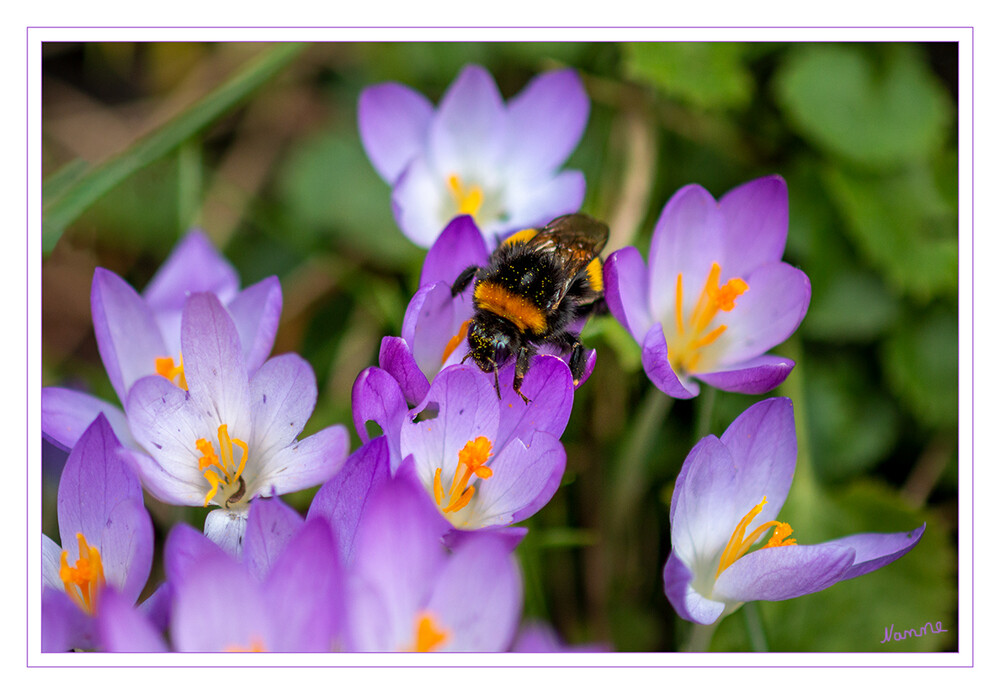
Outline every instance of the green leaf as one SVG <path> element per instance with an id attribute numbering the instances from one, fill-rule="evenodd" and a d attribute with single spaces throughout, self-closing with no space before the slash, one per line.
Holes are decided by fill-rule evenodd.
<path id="1" fill-rule="evenodd" d="M 49 193 L 60 192 L 43 200 L 43 253 L 50 252 L 67 227 L 96 201 L 134 173 L 166 155 L 235 106 L 272 77 L 300 53 L 305 46 L 301 44 L 276 44 L 228 81 L 154 132 L 134 143 L 122 153 L 94 167 L 60 190 L 49 187 Z"/>
<path id="2" fill-rule="evenodd" d="M 927 527 L 921 541 L 905 556 L 883 568 L 813 594 L 785 601 L 757 603 L 770 651 L 779 652 L 871 652 L 934 651 L 955 648 L 957 633 L 956 553 L 945 528 L 930 510 L 911 510 L 892 489 L 864 480 L 836 497 L 813 499 L 808 506 L 793 508 L 787 503 L 778 518 L 791 524 L 801 544 L 813 544 L 860 532 L 896 532 L 912 530 L 926 521 Z M 749 650 L 744 621 L 737 612 L 723 621 L 713 640 L 713 650 Z M 947 632 L 882 644 L 886 628 L 893 624 L 893 630 L 919 629 L 928 622 L 940 621 Z"/>
<path id="3" fill-rule="evenodd" d="M 869 341 L 885 333 L 894 323 L 900 311 L 900 301 L 888 291 L 878 276 L 857 268 L 847 267 L 832 275 L 823 286 L 814 281 L 812 298 L 807 315 L 802 325 L 802 331 L 807 337 L 834 342 L 860 342 Z"/>
<path id="4" fill-rule="evenodd" d="M 926 158 L 936 152 L 944 142 L 953 124 L 954 106 L 945 88 L 911 46 L 888 45 L 876 54 L 865 46 L 829 44 L 799 44 L 790 50 L 775 79 L 776 100 L 792 126 L 814 145 L 828 153 L 865 167 L 883 169 Z"/>
<path id="5" fill-rule="evenodd" d="M 702 109 L 742 108 L 749 104 L 754 88 L 753 78 L 745 66 L 746 43 L 706 43 L 692 42 L 672 43 L 644 42 L 624 45 L 626 75 L 636 81 L 649 84 L 668 96 Z"/>
<path id="6" fill-rule="evenodd" d="M 931 172 L 925 168 L 913 168 L 889 177 L 851 174 L 841 169 L 827 168 L 824 173 L 824 180 L 846 223 L 844 230 L 860 253 L 886 276 L 895 288 L 925 302 L 935 296 L 953 296 L 957 290 L 958 270 L 958 248 L 957 217 L 949 203 L 939 191 Z"/>
<path id="7" fill-rule="evenodd" d="M 958 422 L 958 319 L 953 309 L 937 309 L 928 315 L 909 320 L 885 344 L 881 355 L 883 366 L 891 386 L 920 422 L 930 427 L 956 427 Z"/>
<path id="8" fill-rule="evenodd" d="M 319 234 L 326 237 L 327 242 L 350 250 L 387 267 L 403 267 L 420 262 L 423 252 L 402 235 L 391 213 L 391 188 L 379 178 L 365 155 L 352 123 L 351 129 L 326 131 L 302 140 L 291 154 L 278 176 L 279 200 L 293 219 L 288 225 L 296 234 L 312 236 Z"/>
<path id="9" fill-rule="evenodd" d="M 858 359 L 843 358 L 832 362 L 822 360 L 808 366 L 809 378 L 804 380 L 806 403 L 805 409 L 809 425 L 809 443 L 813 466 L 821 480 L 829 481 L 845 479 L 871 468 L 890 452 L 899 434 L 899 418 L 895 402 L 886 394 L 875 389 Z"/>

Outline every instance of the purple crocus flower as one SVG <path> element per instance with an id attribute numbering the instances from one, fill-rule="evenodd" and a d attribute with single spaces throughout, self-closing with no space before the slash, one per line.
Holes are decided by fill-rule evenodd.
<path id="1" fill-rule="evenodd" d="M 612 254 L 605 265 L 606 298 L 611 311 L 642 347 L 642 364 L 653 385 L 674 398 L 690 398 L 699 394 L 697 379 L 722 390 L 753 394 L 763 393 L 782 383 L 795 364 L 791 359 L 763 354 L 789 337 L 804 318 L 812 290 L 806 274 L 781 261 L 788 230 L 787 186 L 781 177 L 772 176 L 753 180 L 730 191 L 717 202 L 703 187 L 691 184 L 678 191 L 665 206 L 653 233 L 647 268 L 635 247 L 625 247 Z"/>
<path id="2" fill-rule="evenodd" d="M 906 532 L 887 534 L 870 533 L 853 535 L 815 545 L 797 545 L 790 525 L 776 520 L 792 483 L 797 449 L 791 400 L 776 397 L 751 406 L 731 424 L 721 438 L 706 436 L 690 452 L 678 476 L 670 507 L 672 549 L 663 571 L 666 596 L 683 619 L 709 625 L 739 608 L 743 603 L 756 600 L 784 600 L 822 590 L 836 583 L 871 572 L 903 556 L 919 542 L 925 526 Z M 773 527 L 773 532 L 763 548 L 749 551 Z"/>
<path id="3" fill-rule="evenodd" d="M 524 383 L 532 402 L 526 406 L 510 388 L 503 389 L 504 399 L 498 399 L 491 380 L 476 367 L 459 365 L 447 368 L 435 378 L 424 401 L 412 413 L 437 411 L 435 417 L 416 421 L 406 416 L 400 429 L 400 455 L 404 460 L 412 456 L 415 473 L 440 511 L 456 529 L 470 530 L 508 526 L 532 515 L 549 500 L 558 488 L 565 466 L 565 452 L 559 440 L 572 409 L 573 387 L 568 367 L 555 356 L 539 356 Z"/>
<path id="4" fill-rule="evenodd" d="M 183 525 L 172 530 L 165 552 L 168 578 L 175 592 L 170 629 L 174 650 L 187 652 L 252 651 L 289 652 L 323 652 L 338 648 L 344 620 L 343 578 L 333 533 L 323 517 L 304 521 L 294 511 L 274 499 L 252 506 L 242 562 L 217 549 L 195 531 Z"/>
<path id="5" fill-rule="evenodd" d="M 521 610 L 522 595 L 521 576 L 507 543 L 491 534 L 474 535 L 450 552 L 441 544 L 441 536 L 448 526 L 410 475 L 400 475 L 381 486 L 373 495 L 358 527 L 355 556 L 348 580 L 349 650 L 371 652 L 422 651 L 502 651 L 508 648 L 516 630 Z"/>
<path id="6" fill-rule="evenodd" d="M 384 337 L 379 356 L 380 367 L 391 374 L 399 384 L 407 403 L 414 405 L 425 398 L 431 381 L 443 368 L 460 363 L 468 355 L 467 332 L 469 323 L 473 316 L 473 283 L 461 294 L 453 297 L 451 289 L 460 272 L 473 265 L 482 266 L 487 265 L 489 254 L 486 244 L 472 217 L 463 214 L 450 222 L 428 251 L 421 274 L 420 287 L 407 307 L 400 337 Z M 590 349 L 583 373 L 576 387 L 582 385 L 593 371 L 597 352 Z M 542 344 L 539 354 L 551 353 L 555 348 Z M 568 354 L 557 353 L 566 361 Z"/>
<path id="7" fill-rule="evenodd" d="M 132 453 L 135 465 L 146 489 L 163 502 L 182 505 L 221 506 L 206 517 L 206 533 L 235 555 L 239 553 L 249 503 L 256 497 L 278 495 L 318 485 L 330 478 L 341 466 L 346 456 L 348 443 L 345 427 L 334 425 L 302 440 L 296 440 L 313 410 L 317 395 L 315 378 L 310 365 L 297 355 L 287 354 L 269 359 L 251 374 L 248 370 L 239 334 L 231 315 L 212 293 L 191 295 L 184 308 L 181 330 L 181 346 L 185 356 L 186 390 L 159 375 L 139 379 L 131 389 L 125 408 L 134 438 L 150 454 Z"/>
<path id="8" fill-rule="evenodd" d="M 46 536 L 42 536 L 42 651 L 63 651 L 75 648 L 94 648 L 97 642 L 94 620 L 108 594 L 118 592 L 123 602 L 134 604 L 149 576 L 153 552 L 153 529 L 150 517 L 144 506 L 139 481 L 122 455 L 122 448 L 106 419 L 100 414 L 85 431 L 71 451 L 60 479 L 57 501 L 58 524 L 62 547 Z"/>
<path id="9" fill-rule="evenodd" d="M 585 182 L 580 171 L 558 171 L 581 137 L 589 114 L 589 101 L 579 77 L 570 69 L 546 72 L 534 79 L 506 105 L 490 73 L 479 65 L 466 66 L 445 93 L 437 109 L 422 95 L 399 83 L 378 84 L 363 91 L 359 100 L 358 121 L 362 143 L 377 173 L 393 187 L 392 202 L 396 220 L 404 234 L 420 247 L 429 247 L 453 216 L 471 214 L 488 238 L 544 223 L 560 215 L 576 211 L 584 198 Z"/>
<path id="10" fill-rule="evenodd" d="M 238 278 L 233 268 L 214 248 L 202 232 L 193 230 L 177 245 L 141 295 L 115 273 L 102 268 L 95 269 L 92 286 L 91 303 L 95 334 L 103 363 L 120 402 L 125 403 L 131 386 L 141 377 L 158 374 L 184 387 L 185 377 L 180 339 L 181 310 L 188 296 L 198 292 L 211 292 L 227 307 L 239 334 L 247 367 L 252 372 L 264 362 L 272 348 L 281 312 L 282 300 L 280 285 L 276 277 L 270 277 L 240 291 Z M 89 394 L 57 387 L 49 387 L 42 390 L 42 429 L 47 438 L 68 450 L 98 413 L 104 413 L 120 440 L 130 447 L 136 447 L 120 407 Z"/>

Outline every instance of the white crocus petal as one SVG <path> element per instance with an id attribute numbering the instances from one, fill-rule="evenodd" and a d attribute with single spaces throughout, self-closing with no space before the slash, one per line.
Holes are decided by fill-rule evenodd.
<path id="1" fill-rule="evenodd" d="M 233 557 L 239 559 L 242 554 L 242 542 L 246 531 L 248 516 L 248 507 L 245 506 L 238 510 L 216 509 L 212 511 L 206 516 L 204 532 L 207 537 Z"/>

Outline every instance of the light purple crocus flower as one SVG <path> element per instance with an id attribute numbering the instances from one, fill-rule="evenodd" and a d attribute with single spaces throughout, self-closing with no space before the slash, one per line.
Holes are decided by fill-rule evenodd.
<path id="1" fill-rule="evenodd" d="M 71 450 L 60 480 L 57 505 L 59 531 L 62 547 L 46 536 L 42 536 L 42 651 L 64 651 L 74 648 L 94 648 L 97 644 L 95 619 L 109 593 L 118 593 L 124 603 L 134 604 L 149 577 L 153 553 L 153 525 L 144 505 L 139 481 L 122 455 L 122 448 L 106 419 L 99 414 Z"/>
<path id="2" fill-rule="evenodd" d="M 230 314 L 212 293 L 191 295 L 184 308 L 181 330 L 181 346 L 184 353 L 187 390 L 160 376 L 149 376 L 138 380 L 131 390 L 125 408 L 134 438 L 149 455 L 134 453 L 133 460 L 146 489 L 158 499 L 172 504 L 222 507 L 207 515 L 205 533 L 234 554 L 239 553 L 249 503 L 256 497 L 278 495 L 318 485 L 330 478 L 340 467 L 346 457 L 348 441 L 344 426 L 334 425 L 302 440 L 296 440 L 313 410 L 317 395 L 315 377 L 309 364 L 296 354 L 284 354 L 268 360 L 251 374 L 247 367 L 239 333 Z"/>
<path id="3" fill-rule="evenodd" d="M 491 243 L 497 235 L 543 224 L 560 215 L 577 211 L 584 197 L 585 183 L 581 171 L 558 171 L 582 136 L 589 113 L 589 100 L 577 73 L 568 69 L 540 74 L 506 105 L 490 73 L 479 65 L 466 66 L 443 96 L 437 109 L 423 95 L 399 83 L 378 84 L 363 91 L 358 102 L 358 123 L 363 146 L 378 174 L 393 187 L 392 204 L 396 220 L 404 234 L 420 247 L 429 247 L 453 216 L 470 214 Z"/>
<path id="4" fill-rule="evenodd" d="M 641 346 L 644 370 L 656 387 L 674 398 L 692 398 L 700 392 L 696 379 L 722 390 L 752 394 L 764 393 L 781 383 L 795 365 L 791 359 L 763 354 L 789 337 L 803 320 L 812 293 L 806 274 L 782 261 L 788 227 L 787 185 L 779 175 L 752 180 L 730 191 L 717 202 L 703 187 L 692 184 L 680 189 L 667 203 L 656 225 L 650 247 L 648 268 L 635 248 L 627 247 L 614 252 L 605 263 L 606 298 L 611 312 Z"/>
<path id="5" fill-rule="evenodd" d="M 467 330 L 474 313 L 472 304 L 473 282 L 459 296 L 453 296 L 451 289 L 460 272 L 473 265 L 486 266 L 489 256 L 486 243 L 471 217 L 464 214 L 451 221 L 431 247 L 424 261 L 419 288 L 407 307 L 400 337 L 384 337 L 379 356 L 379 365 L 396 379 L 408 404 L 414 405 L 425 398 L 432 379 L 445 367 L 460 363 L 468 355 Z M 589 350 L 584 371 L 576 386 L 581 386 L 592 373 L 596 359 L 596 350 Z M 551 353 L 555 348 L 542 344 L 539 354 Z M 568 355 L 559 353 L 565 362 Z"/>
<path id="6" fill-rule="evenodd" d="M 410 475 L 400 475 L 381 486 L 370 500 L 358 527 L 355 556 L 348 580 L 349 650 L 366 652 L 429 651 L 491 652 L 508 649 L 520 618 L 522 598 L 521 576 L 508 544 L 492 534 L 479 534 L 468 538 L 450 553 L 440 541 L 448 526 Z"/>
<path id="7" fill-rule="evenodd" d="M 230 314 L 239 334 L 247 367 L 252 372 L 264 362 L 272 348 L 281 312 L 282 296 L 278 278 L 270 277 L 240 291 L 236 271 L 215 249 L 201 231 L 194 230 L 187 234 L 156 273 L 141 295 L 120 277 L 109 270 L 96 268 L 92 282 L 91 303 L 95 334 L 100 354 L 112 385 L 122 405 L 126 402 L 130 388 L 141 377 L 158 374 L 179 384 L 184 382 L 183 356 L 180 341 L 181 308 L 189 295 L 199 292 L 209 292 L 217 296 Z M 46 437 L 62 447 L 69 449 L 97 413 L 104 413 L 120 440 L 129 447 L 136 447 L 121 409 L 116 405 L 89 394 L 59 387 L 42 389 L 42 430 Z"/>
<path id="8" fill-rule="evenodd" d="M 452 365 L 436 376 L 423 401 L 409 411 L 398 385 L 386 371 L 373 367 L 362 372 L 355 385 L 353 406 L 356 428 L 364 443 L 370 441 L 365 422 L 374 421 L 380 425 L 387 442 L 391 473 L 395 475 L 409 461 L 426 490 L 441 512 L 457 530 L 505 527 L 531 516 L 552 497 L 559 485 L 565 465 L 565 452 L 559 440 L 572 410 L 573 390 L 572 377 L 564 361 L 550 355 L 539 355 L 526 376 L 521 390 L 532 399 L 528 405 L 512 391 L 513 365 L 500 371 L 503 398 L 498 400 L 492 380 L 474 366 Z"/>
<path id="9" fill-rule="evenodd" d="M 925 525 L 908 532 L 886 534 L 870 533 L 853 535 L 815 545 L 797 545 L 790 525 L 776 520 L 791 486 L 797 450 L 792 404 L 787 398 L 772 398 L 751 406 L 731 424 L 721 438 L 706 436 L 691 450 L 678 475 L 670 507 L 672 549 L 663 571 L 666 596 L 684 620 L 710 625 L 739 608 L 744 602 L 784 600 L 819 591 L 834 584 L 876 570 L 909 552 L 920 541 Z M 749 551 L 773 527 L 775 532 L 761 549 Z"/>

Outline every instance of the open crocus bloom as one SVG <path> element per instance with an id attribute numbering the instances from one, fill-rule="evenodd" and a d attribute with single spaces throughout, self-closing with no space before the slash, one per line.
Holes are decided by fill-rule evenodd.
<path id="1" fill-rule="evenodd" d="M 70 453 L 60 479 L 57 510 L 62 547 L 43 534 L 42 651 L 55 651 L 93 647 L 97 641 L 93 619 L 99 612 L 106 596 L 113 592 L 120 594 L 122 602 L 133 605 L 149 577 L 153 553 L 153 525 L 144 505 L 139 481 L 121 454 L 121 447 L 106 419 L 99 415 L 83 434 Z"/>
<path id="2" fill-rule="evenodd" d="M 666 205 L 654 229 L 647 268 L 635 247 L 622 248 L 611 255 L 605 265 L 606 296 L 610 310 L 642 347 L 642 362 L 649 379 L 662 391 L 676 398 L 693 398 L 700 390 L 695 378 L 721 390 L 754 394 L 764 393 L 781 383 L 794 366 L 793 360 L 763 354 L 789 337 L 803 320 L 812 293 L 806 274 L 782 261 L 788 226 L 787 186 L 781 177 L 770 176 L 746 183 L 728 192 L 718 203 L 702 186 L 690 185 L 679 190 Z"/>
<path id="3" fill-rule="evenodd" d="M 135 382 L 125 407 L 133 436 L 148 454 L 132 453 L 135 465 L 146 489 L 160 500 L 178 505 L 221 506 L 206 518 L 206 534 L 238 555 L 249 503 L 256 497 L 278 495 L 322 484 L 339 469 L 347 455 L 347 433 L 342 425 L 331 426 L 302 440 L 296 440 L 316 404 L 316 382 L 311 368 L 299 355 L 287 354 L 272 358 L 249 376 L 236 325 L 214 294 L 202 293 L 191 296 L 184 309 L 180 342 L 185 354 L 187 390 L 160 376 L 148 376 Z"/>
<path id="4" fill-rule="evenodd" d="M 110 381 L 121 403 L 125 404 L 130 388 L 141 377 L 157 374 L 185 388 L 184 358 L 180 342 L 181 309 L 189 296 L 197 291 L 215 294 L 230 314 L 239 334 L 247 367 L 251 372 L 262 364 L 272 349 L 282 307 L 281 289 L 277 277 L 270 277 L 240 291 L 237 273 L 199 230 L 187 234 L 159 269 L 141 295 L 118 275 L 103 268 L 96 268 L 92 282 L 91 303 L 95 334 L 100 354 Z M 49 387 L 42 390 L 42 429 L 46 437 L 65 449 L 71 447 L 98 413 L 104 414 L 124 445 L 136 447 L 120 407 L 89 394 L 58 387 Z"/>
<path id="5" fill-rule="evenodd" d="M 545 223 L 559 215 L 577 211 L 583 199 L 585 184 L 580 171 L 557 171 L 581 138 L 589 113 L 589 101 L 578 76 L 570 69 L 545 73 L 535 78 L 506 105 L 490 73 L 478 65 L 466 66 L 445 93 L 436 109 L 424 96 L 401 84 L 387 83 L 364 89 L 359 100 L 358 121 L 363 146 L 379 175 L 393 187 L 392 203 L 397 222 L 405 235 L 421 247 L 429 247 L 451 219 L 458 215 L 471 215 L 492 244 L 497 235 Z"/>
<path id="6" fill-rule="evenodd" d="M 908 532 L 858 534 L 815 545 L 798 545 L 788 524 L 776 520 L 792 482 L 797 449 L 791 400 L 776 398 L 754 404 L 734 421 L 721 438 L 706 436 L 691 450 L 678 476 L 670 507 L 672 549 L 663 571 L 666 596 L 683 619 L 709 625 L 752 600 L 786 600 L 822 590 L 836 583 L 873 571 L 905 555 L 921 538 L 924 526 Z"/>

